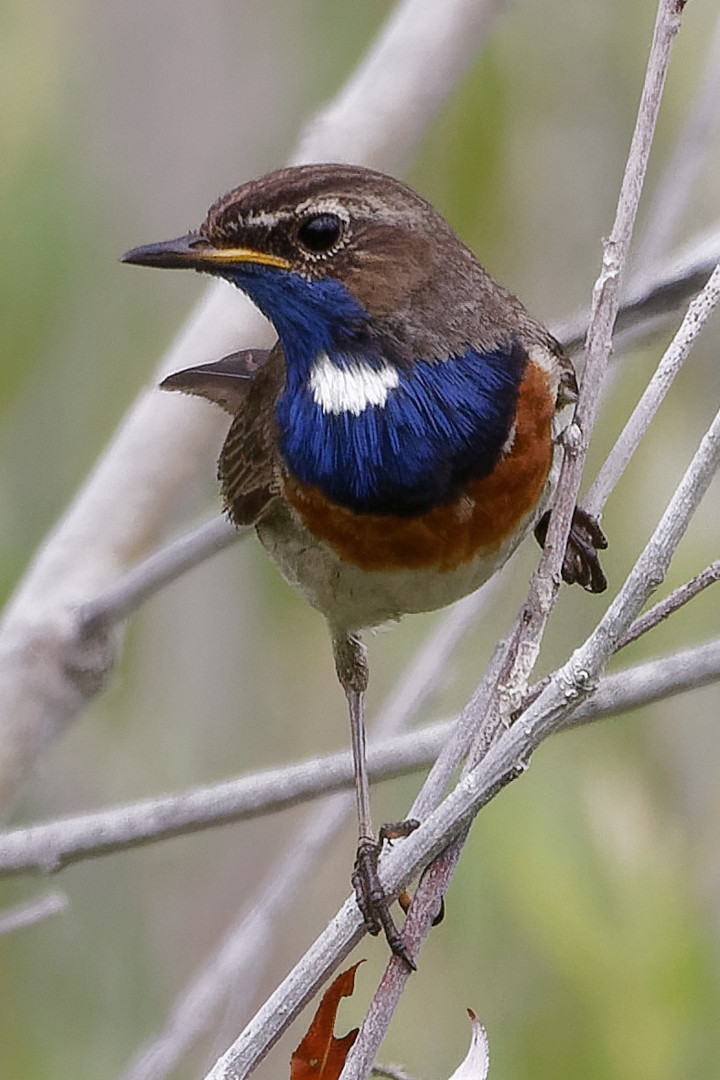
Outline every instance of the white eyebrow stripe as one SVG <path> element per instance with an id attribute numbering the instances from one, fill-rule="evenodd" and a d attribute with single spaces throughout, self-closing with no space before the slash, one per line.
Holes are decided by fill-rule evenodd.
<path id="1" fill-rule="evenodd" d="M 357 416 L 370 406 L 385 406 L 389 391 L 399 386 L 399 374 L 396 368 L 386 365 L 376 368 L 354 359 L 346 367 L 339 367 L 332 362 L 324 350 L 317 355 L 310 371 L 309 384 L 315 401 L 325 413 L 337 415 L 348 412 Z"/>
<path id="2" fill-rule="evenodd" d="M 248 226 L 258 226 L 271 228 L 283 221 L 290 219 L 294 215 L 286 210 L 279 210 L 277 211 L 263 211 L 249 212 L 244 218 L 244 224 Z"/>

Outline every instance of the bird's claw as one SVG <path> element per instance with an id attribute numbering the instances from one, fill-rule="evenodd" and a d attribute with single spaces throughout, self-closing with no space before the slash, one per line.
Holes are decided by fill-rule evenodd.
<path id="1" fill-rule="evenodd" d="M 410 818 L 399 822 L 383 824 L 379 830 L 377 846 L 379 851 L 385 841 L 391 847 L 393 840 L 406 837 L 418 828 L 421 823 L 416 819 Z"/>
<path id="2" fill-rule="evenodd" d="M 598 593 L 605 591 L 607 587 L 607 580 L 600 564 L 598 551 L 607 548 L 608 541 L 596 518 L 580 507 L 576 506 L 561 570 L 563 580 L 569 584 L 578 583 L 589 592 Z M 551 511 L 547 511 L 535 527 L 535 537 L 540 545 L 544 546 Z"/>
<path id="3" fill-rule="evenodd" d="M 608 541 L 598 521 L 594 516 L 577 506 L 574 512 L 571 528 L 562 568 L 563 579 L 570 584 L 577 583 L 591 593 L 602 593 L 607 587 L 607 580 L 599 561 L 598 552 L 607 548 Z"/>
<path id="4" fill-rule="evenodd" d="M 378 871 L 378 860 L 384 842 L 406 836 L 420 825 L 418 821 L 410 819 L 404 822 L 384 826 L 380 829 L 378 841 L 362 838 L 358 844 L 355 864 L 351 880 L 367 932 L 374 936 L 382 930 L 393 954 L 399 957 L 414 971 L 416 966 L 396 926 L 390 911 L 390 901 L 383 890 Z"/>

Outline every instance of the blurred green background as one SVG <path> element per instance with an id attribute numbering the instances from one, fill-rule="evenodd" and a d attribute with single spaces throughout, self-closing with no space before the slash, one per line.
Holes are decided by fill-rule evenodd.
<path id="1" fill-rule="evenodd" d="M 217 193 L 284 163 L 304 119 L 339 87 L 391 9 L 389 2 L 321 0 L 95 0 L 5 0 L 0 10 L 0 297 L 3 345 L 0 372 L 0 586 L 6 598 L 204 287 L 193 275 L 146 275 L 118 264 L 118 254 L 136 244 L 172 236 L 197 223 Z M 488 1027 L 496 1079 L 704 1080 L 720 1072 L 720 899 L 719 690 L 710 688 L 545 744 L 528 772 L 480 815 L 448 897 L 448 917 L 431 937 L 381 1054 L 421 1078 L 447 1077 L 465 1053 L 470 1005 Z M 444 213 L 492 272 L 550 324 L 587 302 L 612 217 L 644 72 L 655 9 L 653 0 L 520 1 L 509 6 L 489 44 L 430 127 L 404 175 Z M 45 756 L 15 815 L 18 824 L 202 782 L 347 746 L 345 710 L 322 620 L 292 594 L 252 540 L 216 558 L 153 600 L 132 620 L 114 685 Z M 138 1046 L 162 1025 L 175 996 L 215 946 L 307 809 L 81 865 L 56 879 L 71 901 L 65 914 L 0 940 L 0 1077 L 5 1080 L 117 1078 Z M 658 518 L 720 399 L 720 324 L 713 320 L 606 512 L 608 577 L 617 586 Z M 346 896 L 354 843 L 351 824 L 306 888 L 256 984 L 261 1002 Z M 462 704 L 521 599 L 538 553 L 526 542 L 501 599 L 453 659 L 426 715 L 443 716 Z M 669 80 L 648 187 L 662 170 L 697 85 L 717 11 L 715 0 L 696 0 L 687 9 Z M 657 361 L 662 341 L 625 356 L 606 404 L 590 463 L 597 467 Z M 719 599 L 710 591 L 623 657 L 623 664 L 717 635 Z M 371 712 L 435 622 L 415 617 L 371 642 Z M 541 660 L 543 671 L 562 660 L 607 603 L 574 590 L 562 596 Z M 717 557 L 718 488 L 715 484 L 679 552 L 668 586 L 679 584 Z M 718 219 L 718 130 L 678 240 Z M 231 998 L 213 1038 L 200 1043 L 173 1076 L 197 1078 L 242 1025 Z M 343 1006 L 339 1025 L 356 1023 L 386 959 L 383 943 L 365 940 L 355 999 Z M 420 782 L 416 776 L 377 789 L 376 820 L 400 818 Z M 264 1080 L 288 1075 L 289 1055 L 309 1020 L 305 1014 L 256 1074 Z M 0 883 L 0 908 L 36 894 L 46 883 L 25 879 Z M 188 518 L 217 507 L 213 461 L 208 459 L 206 489 L 188 499 Z"/>

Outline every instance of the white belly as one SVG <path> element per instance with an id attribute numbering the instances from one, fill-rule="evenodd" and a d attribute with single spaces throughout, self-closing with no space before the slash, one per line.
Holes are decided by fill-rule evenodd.
<path id="1" fill-rule="evenodd" d="M 295 511 L 285 502 L 279 500 L 256 527 L 260 541 L 285 578 L 307 601 L 324 615 L 334 630 L 350 633 L 399 619 L 401 615 L 439 609 L 474 591 L 487 581 L 505 562 L 537 519 L 546 502 L 545 498 L 537 509 L 506 543 L 490 554 L 479 556 L 451 570 L 367 571 L 341 560 L 331 548 L 317 540 L 307 529 Z"/>

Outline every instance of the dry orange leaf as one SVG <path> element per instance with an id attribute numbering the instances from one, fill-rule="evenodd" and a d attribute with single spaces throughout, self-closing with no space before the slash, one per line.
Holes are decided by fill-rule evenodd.
<path id="1" fill-rule="evenodd" d="M 325 993 L 308 1031 L 291 1058 L 291 1080 L 337 1080 L 344 1066 L 347 1055 L 357 1036 L 359 1028 L 355 1028 L 339 1039 L 334 1036 L 334 1026 L 340 999 L 353 994 L 355 974 L 360 962 L 338 975 Z"/>

